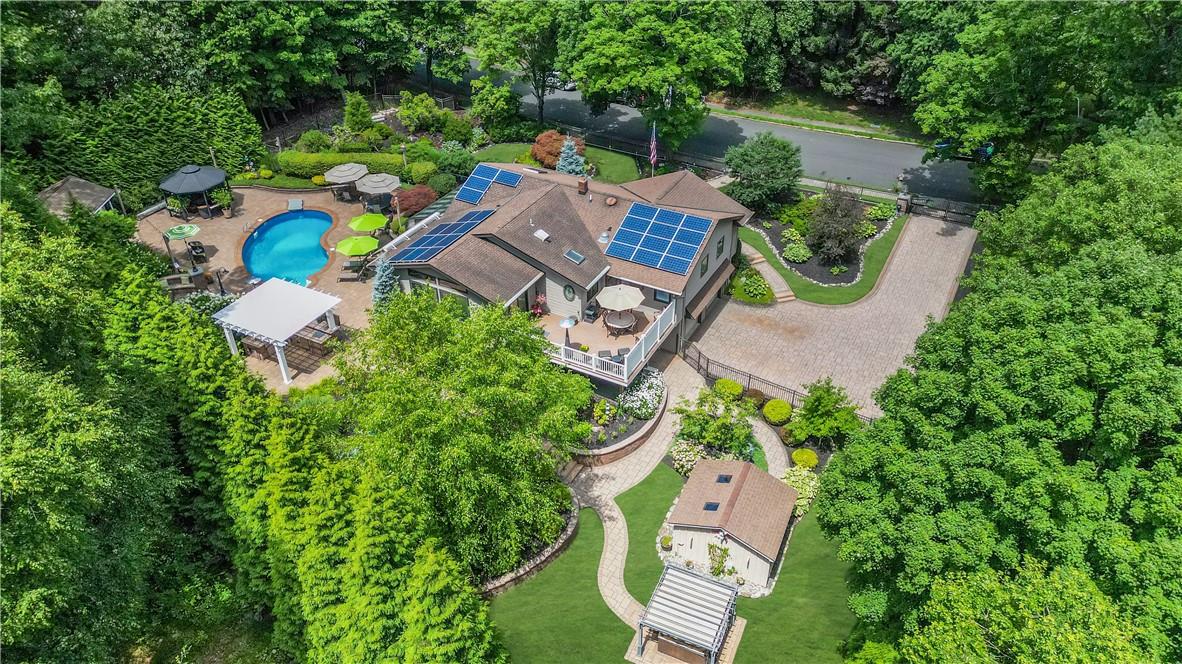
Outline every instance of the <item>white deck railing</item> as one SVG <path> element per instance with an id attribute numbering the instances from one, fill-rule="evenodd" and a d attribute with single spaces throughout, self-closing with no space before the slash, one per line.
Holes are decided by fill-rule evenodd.
<path id="1" fill-rule="evenodd" d="M 594 375 L 600 376 L 621 384 L 628 384 L 661 344 L 673 328 L 676 321 L 676 301 L 664 309 L 625 356 L 623 363 L 592 355 L 575 348 L 553 345 L 550 352 L 551 357 L 560 364 Z"/>

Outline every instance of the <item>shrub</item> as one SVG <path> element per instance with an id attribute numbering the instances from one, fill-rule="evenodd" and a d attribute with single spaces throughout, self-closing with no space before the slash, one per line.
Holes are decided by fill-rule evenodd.
<path id="1" fill-rule="evenodd" d="M 856 407 L 850 400 L 844 389 L 834 384 L 830 377 L 807 385 L 808 393 L 792 422 L 785 427 L 797 441 L 803 441 L 809 438 L 814 438 L 826 444 L 839 443 L 849 434 L 861 428 L 861 421 L 856 414 Z"/>
<path id="2" fill-rule="evenodd" d="M 485 126 L 493 143 L 521 142 L 531 142 L 544 127 L 533 121 L 522 118 L 513 121 L 489 127 Z"/>
<path id="3" fill-rule="evenodd" d="M 855 226 L 855 231 L 860 238 L 864 239 L 872 237 L 878 232 L 878 228 L 874 224 L 869 221 L 860 221 Z"/>
<path id="4" fill-rule="evenodd" d="M 427 185 L 438 194 L 442 195 L 450 191 L 456 187 L 457 181 L 456 177 L 448 173 L 439 173 L 429 178 Z"/>
<path id="5" fill-rule="evenodd" d="M 848 267 L 844 265 L 836 265 L 831 267 L 829 271 L 833 276 L 838 276 L 847 272 L 848 272 Z"/>
<path id="6" fill-rule="evenodd" d="M 480 127 L 473 127 L 471 138 L 468 143 L 468 147 L 475 149 L 486 145 L 489 141 L 489 137 L 486 131 Z"/>
<path id="7" fill-rule="evenodd" d="M 489 134 L 494 136 L 493 140 L 500 142 L 513 139 L 506 139 L 495 136 L 498 130 L 509 130 L 521 124 L 518 114 L 522 98 L 513 91 L 509 82 L 498 85 L 493 83 L 491 77 L 485 76 L 471 82 L 472 97 L 469 111 L 484 127 Z M 536 130 L 529 135 L 536 134 Z"/>
<path id="8" fill-rule="evenodd" d="M 797 491 L 797 498 L 793 514 L 798 518 L 807 513 L 816 495 L 819 484 L 819 476 L 811 470 L 798 466 L 787 468 L 782 478 L 786 484 Z"/>
<path id="9" fill-rule="evenodd" d="M 397 201 L 398 208 L 403 216 L 408 217 L 420 211 L 435 201 L 438 197 L 436 193 L 428 186 L 424 185 L 416 185 L 408 189 L 402 189 L 397 192 L 394 197 Z"/>
<path id="10" fill-rule="evenodd" d="M 405 155 L 408 163 L 426 161 L 437 162 L 441 154 L 434 146 L 428 138 L 422 138 L 407 145 Z"/>
<path id="11" fill-rule="evenodd" d="M 368 142 L 359 140 L 349 140 L 338 142 L 333 149 L 339 153 L 362 153 L 371 151 L 371 146 Z"/>
<path id="12" fill-rule="evenodd" d="M 252 171 L 247 171 L 238 175 L 235 179 L 244 180 L 251 180 L 257 178 L 257 174 Z"/>
<path id="13" fill-rule="evenodd" d="M 538 135 L 535 139 L 530 151 L 531 156 L 544 167 L 551 169 L 555 168 L 563 146 L 568 137 L 555 130 L 547 130 Z M 582 139 L 570 137 L 574 142 L 576 153 L 581 156 L 585 154 L 585 145 Z"/>
<path id="14" fill-rule="evenodd" d="M 427 184 L 429 179 L 438 173 L 438 167 L 435 163 L 428 161 L 417 161 L 419 162 L 410 163 L 407 170 L 410 181 L 415 184 Z"/>
<path id="15" fill-rule="evenodd" d="M 331 146 L 332 141 L 329 136 L 322 131 L 316 129 L 312 129 L 304 132 L 296 142 L 295 149 L 302 152 L 313 153 L 327 151 Z"/>
<path id="16" fill-rule="evenodd" d="M 387 137 L 383 135 L 381 131 L 376 127 L 385 127 L 385 125 L 375 125 L 374 127 L 363 132 L 359 136 L 372 150 L 376 151 L 380 149 L 382 144 Z"/>
<path id="17" fill-rule="evenodd" d="M 310 178 L 313 184 L 319 186 L 323 186 L 328 183 L 323 175 L 315 175 Z"/>
<path id="18" fill-rule="evenodd" d="M 472 125 L 467 119 L 460 117 L 453 113 L 448 112 L 445 117 L 442 133 L 445 141 L 456 141 L 462 144 L 467 144 L 471 139 L 473 129 Z"/>
<path id="19" fill-rule="evenodd" d="M 688 476 L 692 471 L 698 461 L 706 456 L 705 446 L 695 441 L 689 440 L 677 440 L 670 448 L 669 453 L 674 469 L 683 476 Z"/>
<path id="20" fill-rule="evenodd" d="M 602 426 L 607 425 L 615 416 L 616 409 L 611 403 L 604 399 L 600 399 L 595 402 L 593 409 L 593 417 L 596 423 Z"/>
<path id="21" fill-rule="evenodd" d="M 717 389 L 702 389 L 693 403 L 682 399 L 673 411 L 680 416 L 680 428 L 676 437 L 699 442 L 714 454 L 724 454 L 751 461 L 755 443 L 749 418 L 754 414 L 754 408 L 748 401 L 733 397 L 722 396 Z"/>
<path id="22" fill-rule="evenodd" d="M 800 244 L 804 242 L 803 236 L 793 227 L 789 227 L 781 232 L 781 241 L 785 246 L 793 244 Z"/>
<path id="23" fill-rule="evenodd" d="M 795 204 L 782 206 L 777 215 L 778 219 L 786 226 L 790 226 L 802 237 L 807 237 L 809 233 L 809 224 L 812 215 L 820 202 L 820 197 L 815 196 L 805 198 Z"/>
<path id="24" fill-rule="evenodd" d="M 663 383 L 660 371 L 652 367 L 646 367 L 632 383 L 620 393 L 617 404 L 623 412 L 639 419 L 650 419 L 654 417 L 664 395 L 665 387 Z"/>
<path id="25" fill-rule="evenodd" d="M 762 411 L 763 416 L 768 423 L 774 426 L 780 426 L 788 422 L 791 416 L 792 410 L 791 404 L 786 401 L 779 399 L 771 399 L 764 404 Z"/>
<path id="26" fill-rule="evenodd" d="M 535 159 L 533 157 L 530 150 L 526 150 L 515 158 L 513 162 L 536 167 L 540 167 L 543 165 Z"/>
<path id="27" fill-rule="evenodd" d="M 816 452 L 808 448 L 799 448 L 792 453 L 791 458 L 794 465 L 800 467 L 811 470 L 817 466 L 819 462 Z"/>
<path id="28" fill-rule="evenodd" d="M 671 549 L 672 545 L 672 537 L 669 535 L 665 535 L 660 538 L 660 544 L 661 548 L 667 551 Z"/>
<path id="29" fill-rule="evenodd" d="M 585 175 L 587 168 L 586 159 L 578 154 L 576 145 L 570 137 L 567 137 L 564 142 L 558 159 L 556 163 L 556 170 L 561 173 L 573 175 Z"/>
<path id="30" fill-rule="evenodd" d="M 432 131 L 439 129 L 445 121 L 444 112 L 439 109 L 434 100 L 426 93 L 415 94 L 404 90 L 400 96 L 398 116 L 401 123 L 411 132 Z"/>
<path id="31" fill-rule="evenodd" d="M 847 255 L 858 243 L 860 239 L 855 227 L 862 217 L 862 205 L 850 190 L 840 185 L 830 185 L 810 220 L 810 231 L 806 239 L 809 247 L 828 261 L 835 261 Z"/>
<path id="32" fill-rule="evenodd" d="M 382 172 L 400 176 L 403 170 L 401 156 L 392 154 L 367 152 L 359 153 L 305 153 L 293 150 L 288 150 L 279 153 L 277 157 L 278 163 L 285 174 L 296 177 L 310 178 L 316 175 L 321 175 L 334 166 L 345 163 L 354 162 L 366 165 L 371 172 Z"/>
<path id="33" fill-rule="evenodd" d="M 730 379 L 720 378 L 714 384 L 713 388 L 716 393 L 723 397 L 730 399 L 737 399 L 743 394 L 743 386 L 737 382 Z"/>
<path id="34" fill-rule="evenodd" d="M 258 177 L 261 179 L 269 179 L 273 177 L 274 173 L 269 169 L 263 168 L 258 171 Z"/>
<path id="35" fill-rule="evenodd" d="M 730 553 L 729 547 L 708 543 L 708 554 L 710 565 L 710 572 L 713 576 L 722 577 L 734 573 L 735 569 L 726 565 Z"/>
<path id="36" fill-rule="evenodd" d="M 892 204 L 884 202 L 875 205 L 865 211 L 865 218 L 872 221 L 885 221 L 891 218 L 895 213 L 895 208 Z"/>
<path id="37" fill-rule="evenodd" d="M 746 398 L 753 403 L 756 407 L 763 405 L 767 400 L 766 396 L 762 391 L 755 389 L 749 389 L 746 393 Z"/>
<path id="38" fill-rule="evenodd" d="M 371 118 L 372 112 L 366 99 L 360 93 L 352 92 L 347 92 L 345 96 L 344 117 L 344 122 L 347 129 L 356 134 L 361 133 L 371 128 L 375 124 Z"/>
<path id="39" fill-rule="evenodd" d="M 443 146 L 436 161 L 439 167 L 440 172 L 450 174 L 457 179 L 463 178 L 470 174 L 477 164 L 475 156 L 461 145 L 454 142 L 446 142 Z"/>
<path id="40" fill-rule="evenodd" d="M 797 263 L 803 263 L 812 258 L 812 252 L 806 244 L 802 243 L 794 243 L 785 247 L 782 253 L 783 258 L 788 262 Z"/>
<path id="41" fill-rule="evenodd" d="M 761 300 L 766 298 L 771 294 L 771 290 L 770 286 L 764 278 L 756 272 L 754 275 L 748 275 L 743 280 L 743 292 L 749 298 L 755 300 Z"/>
<path id="42" fill-rule="evenodd" d="M 727 192 L 738 202 L 750 208 L 759 210 L 766 209 L 777 200 L 782 200 L 794 190 L 802 173 L 800 151 L 797 146 L 768 132 L 757 134 L 739 145 L 728 147 L 724 161 L 736 179 Z"/>

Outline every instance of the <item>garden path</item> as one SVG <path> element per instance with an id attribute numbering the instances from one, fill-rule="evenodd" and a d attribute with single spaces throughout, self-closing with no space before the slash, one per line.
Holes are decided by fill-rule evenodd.
<path id="1" fill-rule="evenodd" d="M 598 570 L 598 585 L 604 601 L 619 618 L 631 627 L 635 627 L 645 607 L 630 595 L 624 584 L 623 573 L 629 545 L 627 523 L 614 498 L 646 478 L 666 454 L 676 432 L 678 417 L 668 407 L 646 442 L 630 455 L 612 463 L 584 470 L 572 483 L 572 489 L 580 503 L 596 510 L 604 524 L 604 546 Z M 692 397 L 705 383 L 701 376 L 678 356 L 662 352 L 653 363 L 662 367 L 670 407 L 683 397 Z"/>
<path id="2" fill-rule="evenodd" d="M 754 435 L 763 448 L 768 466 L 767 470 L 773 477 L 782 478 L 789 465 L 789 457 L 786 449 L 776 431 L 760 417 L 752 417 Z"/>
<path id="3" fill-rule="evenodd" d="M 741 244 L 743 254 L 751 264 L 769 284 L 776 302 L 788 302 L 797 298 L 781 274 L 756 250 L 746 244 Z"/>

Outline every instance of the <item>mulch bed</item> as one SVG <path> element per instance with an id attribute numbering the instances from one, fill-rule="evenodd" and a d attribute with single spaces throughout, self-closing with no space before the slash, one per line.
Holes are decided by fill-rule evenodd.
<path id="1" fill-rule="evenodd" d="M 879 236 L 877 234 L 861 241 L 842 259 L 836 262 L 823 261 L 819 255 L 815 254 L 805 263 L 782 262 L 806 278 L 824 285 L 853 284 L 860 276 L 860 267 L 861 247 Z M 768 238 L 774 251 L 780 256 L 784 248 L 781 235 L 787 227 L 776 219 L 760 217 L 749 222 L 750 226 L 763 232 Z M 887 226 L 888 220 L 878 221 L 868 220 L 874 224 L 879 233 Z M 831 274 L 830 269 L 836 266 L 845 266 L 847 271 L 837 275 Z M 765 223 L 771 223 L 771 229 L 765 228 Z M 864 204 L 864 210 L 873 206 Z"/>
<path id="2" fill-rule="evenodd" d="M 649 421 L 628 415 L 616 408 L 615 415 L 606 425 L 600 426 L 594 417 L 593 406 L 597 399 L 593 399 L 593 403 L 580 414 L 584 420 L 592 425 L 592 434 L 584 443 L 585 449 L 590 450 L 602 449 L 616 444 L 626 439 L 641 429 Z M 600 441 L 600 433 L 604 433 L 604 439 Z M 607 400 L 614 405 L 615 401 Z"/>

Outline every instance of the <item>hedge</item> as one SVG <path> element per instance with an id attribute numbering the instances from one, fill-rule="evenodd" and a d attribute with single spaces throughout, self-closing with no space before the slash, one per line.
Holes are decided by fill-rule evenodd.
<path id="1" fill-rule="evenodd" d="M 308 178 L 317 175 L 322 175 L 328 170 L 335 166 L 346 163 L 358 163 L 367 166 L 371 173 L 385 173 L 396 176 L 401 176 L 403 172 L 402 156 L 388 153 L 305 153 L 293 150 L 284 150 L 277 155 L 278 163 L 286 175 Z"/>
<path id="2" fill-rule="evenodd" d="M 777 426 L 783 425 L 790 419 L 792 411 L 791 405 L 786 401 L 778 399 L 771 399 L 763 406 L 763 416 L 768 423 Z"/>
<path id="3" fill-rule="evenodd" d="M 725 398 L 736 399 L 740 397 L 743 393 L 743 389 L 742 385 L 732 380 L 724 378 L 719 378 L 714 385 L 714 391 Z"/>

